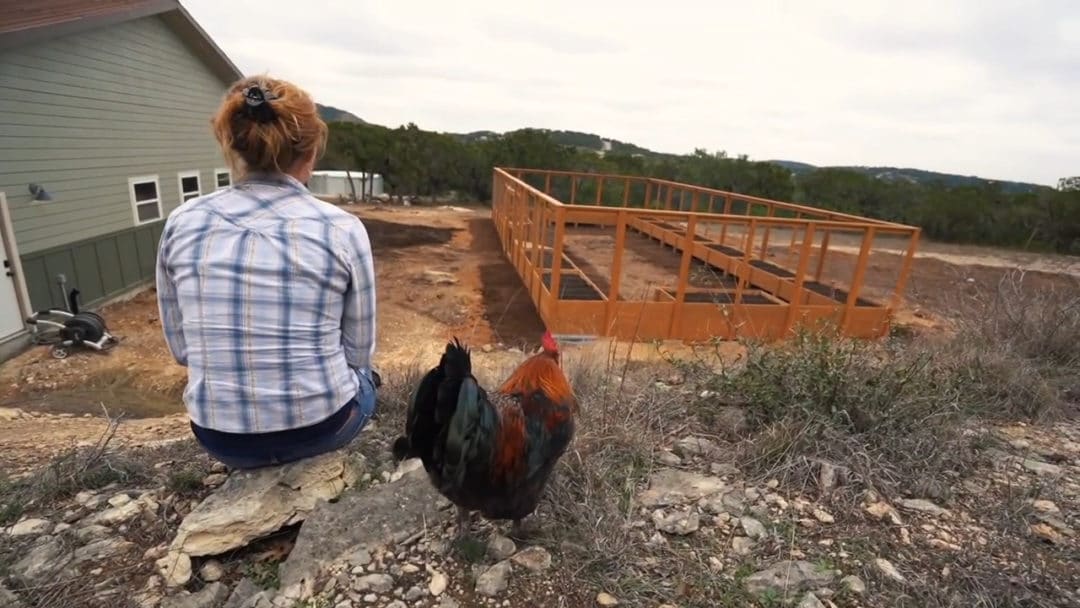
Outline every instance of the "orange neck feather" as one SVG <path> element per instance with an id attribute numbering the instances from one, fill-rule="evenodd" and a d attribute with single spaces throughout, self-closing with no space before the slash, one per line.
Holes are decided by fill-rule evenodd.
<path id="1" fill-rule="evenodd" d="M 571 388 L 558 364 L 549 354 L 541 353 L 526 360 L 506 379 L 498 389 L 499 393 L 508 394 L 518 393 L 528 394 L 540 389 L 553 403 L 569 405 L 576 412 L 578 408 L 576 399 Z"/>

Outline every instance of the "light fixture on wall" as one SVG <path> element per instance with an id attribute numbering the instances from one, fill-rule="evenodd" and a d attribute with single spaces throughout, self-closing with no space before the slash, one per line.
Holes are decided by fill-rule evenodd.
<path id="1" fill-rule="evenodd" d="M 35 183 L 31 183 L 29 186 L 29 191 L 32 196 L 32 200 L 37 201 L 49 201 L 53 200 L 52 196 L 41 186 Z"/>

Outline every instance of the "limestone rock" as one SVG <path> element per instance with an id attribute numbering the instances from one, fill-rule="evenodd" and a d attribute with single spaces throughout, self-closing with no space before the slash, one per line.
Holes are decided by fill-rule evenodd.
<path id="1" fill-rule="evenodd" d="M 653 515 L 653 521 L 657 529 L 668 534 L 681 535 L 687 535 L 696 532 L 700 527 L 700 517 L 698 513 L 693 511 L 687 510 L 678 511 L 670 514 L 666 514 L 661 510 L 657 510 Z"/>
<path id="2" fill-rule="evenodd" d="M 75 565 L 90 561 L 96 561 L 122 554 L 129 551 L 135 547 L 134 543 L 118 538 L 105 538 L 94 542 L 74 550 L 72 563 Z"/>
<path id="3" fill-rule="evenodd" d="M 202 480 L 203 485 L 208 488 L 217 488 L 226 482 L 228 478 L 228 475 L 223 473 L 211 473 Z"/>
<path id="4" fill-rule="evenodd" d="M 234 472 L 220 488 L 200 503 L 182 522 L 170 547 L 171 551 L 181 551 L 190 556 L 217 555 L 240 547 L 281 528 L 304 520 L 318 502 L 337 498 L 346 487 L 355 481 L 355 473 L 345 454 L 336 452 L 277 467 Z"/>
<path id="5" fill-rule="evenodd" d="M 835 579 L 836 573 L 831 570 L 821 570 L 813 563 L 801 561 L 782 561 L 766 569 L 753 574 L 745 579 L 744 584 L 749 592 L 756 594 L 760 594 L 768 592 L 787 594 L 810 591 L 828 585 Z"/>
<path id="6" fill-rule="evenodd" d="M 951 515 L 950 511 L 939 506 L 930 501 L 923 499 L 900 499 L 897 503 L 904 509 L 926 513 L 938 517 L 948 517 Z"/>
<path id="7" fill-rule="evenodd" d="M 868 514 L 878 520 L 887 520 L 894 525 L 903 525 L 903 522 L 899 515 L 893 507 L 884 501 L 879 501 L 868 505 L 865 508 Z"/>
<path id="8" fill-rule="evenodd" d="M 740 523 L 747 536 L 753 539 L 759 539 L 764 537 L 767 535 L 767 531 L 764 525 L 759 521 L 751 517 L 740 517 Z"/>
<path id="9" fill-rule="evenodd" d="M 390 482 L 395 482 L 412 472 L 423 468 L 423 463 L 421 459 L 417 458 L 410 458 L 400 463 L 395 471 L 390 475 Z"/>
<path id="10" fill-rule="evenodd" d="M 448 586 L 449 581 L 445 574 L 436 571 L 432 575 L 428 585 L 428 591 L 432 596 L 437 597 L 443 594 Z"/>
<path id="11" fill-rule="evenodd" d="M 398 483 L 383 484 L 361 492 L 346 492 L 336 503 L 321 503 L 306 519 L 289 556 L 280 566 L 281 589 L 300 588 L 302 595 L 312 595 L 316 581 L 334 564 L 347 560 L 372 561 L 375 546 L 399 542 L 413 535 L 424 527 L 438 526 L 449 519 L 449 513 L 439 507 L 447 503 L 432 487 L 423 469 L 405 475 Z"/>
<path id="12" fill-rule="evenodd" d="M 684 457 L 704 456 L 706 457 L 717 453 L 719 450 L 716 444 L 710 440 L 705 438 L 689 436 L 680 440 L 675 445 L 676 451 Z"/>
<path id="13" fill-rule="evenodd" d="M 501 561 L 487 570 L 477 578 L 475 589 L 478 593 L 487 597 L 495 597 L 507 589 L 511 572 L 511 566 L 509 562 L 505 561 Z"/>
<path id="14" fill-rule="evenodd" d="M 512 562 L 532 572 L 540 572 L 548 569 L 552 563 L 552 556 L 544 547 L 533 546 L 520 551 L 511 558 Z"/>
<path id="15" fill-rule="evenodd" d="M 487 552 L 490 557 L 496 561 L 502 561 L 511 557 L 517 550 L 515 543 L 510 539 L 501 535 L 495 534 L 489 540 L 487 546 Z"/>
<path id="16" fill-rule="evenodd" d="M 354 590 L 359 591 L 366 591 L 370 590 L 379 593 L 389 593 L 394 587 L 394 579 L 389 574 L 370 574 L 357 578 L 353 583 Z"/>
<path id="17" fill-rule="evenodd" d="M 749 538 L 742 536 L 734 536 L 731 542 L 733 551 L 738 555 L 743 556 L 749 555 L 752 551 L 755 545 L 754 541 Z"/>
<path id="18" fill-rule="evenodd" d="M 215 582 L 194 593 L 164 598 L 160 608 L 218 608 L 229 596 L 229 590 L 223 583 Z"/>
<path id="19" fill-rule="evenodd" d="M 121 507 L 133 501 L 132 500 L 131 496 L 125 493 L 121 493 L 116 495 L 115 495 L 108 499 L 108 504 L 113 507 Z"/>
<path id="20" fill-rule="evenodd" d="M 702 475 L 690 472 L 673 469 L 661 469 L 650 477 L 649 487 L 638 496 L 638 502 L 645 507 L 654 507 L 684 504 L 717 494 L 726 488 L 726 484 L 719 477 Z"/>
<path id="21" fill-rule="evenodd" d="M 1026 458 L 1021 461 L 1022 466 L 1026 469 L 1039 475 L 1052 476 L 1059 476 L 1062 472 L 1062 468 L 1057 465 L 1029 458 Z"/>
<path id="22" fill-rule="evenodd" d="M 121 505 L 110 508 L 91 516 L 83 522 L 87 524 L 92 525 L 114 526 L 128 521 L 136 517 L 141 512 L 142 506 L 139 502 L 128 502 Z"/>
<path id="23" fill-rule="evenodd" d="M 610 608 L 619 605 L 619 600 L 613 596 L 605 592 L 600 592 L 596 598 L 596 604 L 601 607 Z"/>
<path id="24" fill-rule="evenodd" d="M 225 573 L 223 565 L 219 561 L 211 559 L 204 563 L 200 570 L 200 576 L 204 582 L 214 582 L 219 580 L 223 577 Z"/>
<path id="25" fill-rule="evenodd" d="M 52 522 L 44 519 L 30 518 L 18 522 L 10 527 L 6 532 L 11 536 L 17 537 L 28 536 L 39 536 L 49 534 L 53 528 Z"/>
<path id="26" fill-rule="evenodd" d="M 190 557 L 188 554 L 176 551 L 171 551 L 155 562 L 159 572 L 163 578 L 167 587 L 176 587 L 185 585 L 191 579 L 192 573 L 192 565 Z"/>
<path id="27" fill-rule="evenodd" d="M 657 459 L 661 464 L 668 466 L 678 466 L 682 463 L 682 459 L 677 455 L 670 451 L 665 450 L 660 453 Z"/>
<path id="28" fill-rule="evenodd" d="M 856 594 L 861 595 L 865 593 L 867 589 L 865 582 L 857 576 L 849 575 L 841 579 L 840 583 L 846 587 L 847 589 Z"/>
<path id="29" fill-rule="evenodd" d="M 877 558 L 873 561 L 875 566 L 881 574 L 895 582 L 900 583 L 906 582 L 905 578 L 889 560 L 882 558 Z"/>
<path id="30" fill-rule="evenodd" d="M 1031 503 L 1032 508 L 1039 512 L 1048 513 L 1059 513 L 1060 511 L 1059 507 L 1054 502 L 1043 499 L 1039 499 L 1037 500 L 1032 500 Z"/>
<path id="31" fill-rule="evenodd" d="M 23 417 L 24 413 L 21 409 L 17 408 L 0 407 L 0 421 L 10 421 L 19 419 Z"/>
<path id="32" fill-rule="evenodd" d="M 47 537 L 44 541 L 37 544 L 21 559 L 11 566 L 11 573 L 17 577 L 28 582 L 37 581 L 56 572 L 66 566 L 70 559 L 70 555 L 65 555 L 63 544 L 57 538 Z"/>

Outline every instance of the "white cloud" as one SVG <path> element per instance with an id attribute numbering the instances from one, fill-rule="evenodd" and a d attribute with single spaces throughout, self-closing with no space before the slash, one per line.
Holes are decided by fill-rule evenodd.
<path id="1" fill-rule="evenodd" d="M 1051 184 L 1080 170 L 1080 4 L 1070 0 L 1034 2 L 839 1 L 750 3 L 715 0 L 675 0 L 664 3 L 551 0 L 539 3 L 476 0 L 375 2 L 339 0 L 309 3 L 309 11 L 279 0 L 243 1 L 183 0 L 183 4 L 246 73 L 266 71 L 302 84 L 323 103 L 343 108 L 371 121 L 392 126 L 409 122 L 441 131 L 506 130 L 531 126 L 589 131 L 665 151 L 684 152 L 700 147 L 759 158 L 785 158 L 820 164 L 886 164 Z"/>

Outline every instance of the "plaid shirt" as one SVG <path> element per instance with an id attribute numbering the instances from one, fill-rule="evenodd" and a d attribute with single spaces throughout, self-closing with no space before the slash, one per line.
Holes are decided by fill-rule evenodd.
<path id="1" fill-rule="evenodd" d="M 375 343 L 375 293 L 373 265 L 368 232 L 357 217 L 313 197 L 302 183 L 288 175 L 252 175 L 231 187 L 187 201 L 171 213 L 165 223 L 157 259 L 157 294 L 161 321 L 169 350 L 179 363 L 188 367 L 189 380 L 183 397 L 193 423 L 217 431 L 246 433 L 278 431 L 307 426 L 325 419 L 357 395 L 361 374 L 370 375 Z"/>

